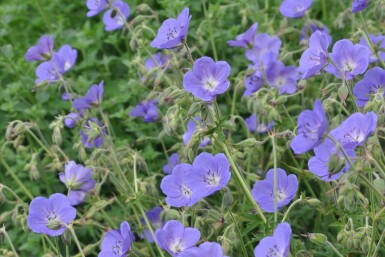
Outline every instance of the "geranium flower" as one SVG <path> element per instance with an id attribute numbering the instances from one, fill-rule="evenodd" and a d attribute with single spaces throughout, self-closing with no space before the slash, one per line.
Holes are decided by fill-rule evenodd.
<path id="1" fill-rule="evenodd" d="M 274 121 L 271 121 L 267 124 L 262 121 L 261 121 L 258 119 L 256 114 L 252 114 L 252 115 L 245 119 L 246 124 L 250 132 L 265 133 L 269 130 L 271 130 L 275 123 Z"/>
<path id="2" fill-rule="evenodd" d="M 291 227 L 288 223 L 284 222 L 277 225 L 272 236 L 268 236 L 262 239 L 256 247 L 254 251 L 255 257 L 273 257 L 271 256 L 287 257 L 289 252 L 290 246 L 290 241 L 292 233 Z"/>
<path id="3" fill-rule="evenodd" d="M 187 128 L 185 133 L 183 135 L 183 141 L 185 145 L 188 145 L 193 135 L 197 129 L 197 126 L 196 122 L 202 122 L 200 118 L 197 116 L 193 118 L 195 119 L 190 119 L 187 124 Z M 207 136 L 200 140 L 199 148 L 200 147 L 204 147 L 212 142 L 211 141 Z"/>
<path id="4" fill-rule="evenodd" d="M 103 125 L 100 121 L 95 118 L 89 118 L 84 125 L 82 129 L 80 132 L 82 142 L 85 148 L 91 148 L 95 146 L 97 148 L 101 147 L 103 143 L 104 139 L 104 135 L 106 135 L 106 131 Z"/>
<path id="5" fill-rule="evenodd" d="M 67 225 L 75 219 L 76 215 L 76 209 L 70 205 L 70 201 L 66 196 L 62 194 L 58 193 L 51 195 L 48 199 L 40 196 L 33 199 L 30 204 L 29 209 L 29 213 L 27 217 L 27 225 L 33 232 L 41 234 L 46 234 L 50 236 L 57 236 L 62 234 L 65 230 Z"/>
<path id="6" fill-rule="evenodd" d="M 163 166 L 163 172 L 166 174 L 171 174 L 172 172 L 172 171 L 176 165 L 180 164 L 179 155 L 178 153 L 173 153 L 169 158 L 167 164 Z"/>
<path id="7" fill-rule="evenodd" d="M 87 0 L 86 5 L 89 10 L 87 13 L 87 17 L 91 17 L 96 15 L 103 11 L 103 10 L 107 8 L 108 2 L 107 0 Z"/>
<path id="8" fill-rule="evenodd" d="M 249 48 L 253 46 L 254 44 L 254 40 L 258 27 L 258 23 L 256 22 L 244 33 L 241 34 L 236 37 L 236 40 L 232 40 L 228 41 L 227 42 L 228 45 L 234 47 Z"/>
<path id="9" fill-rule="evenodd" d="M 229 181 L 231 176 L 228 159 L 223 153 L 219 153 L 214 156 L 206 152 L 202 152 L 194 160 L 192 165 L 194 169 L 189 175 L 188 181 L 191 186 L 191 190 L 194 192 L 199 192 L 200 197 L 202 198 L 213 194 L 227 185 Z"/>
<path id="10" fill-rule="evenodd" d="M 276 173 L 276 197 L 274 197 L 274 173 L 274 169 L 271 169 L 267 172 L 265 180 L 260 180 L 255 183 L 251 192 L 254 199 L 263 210 L 267 212 L 274 212 L 274 198 L 276 199 L 276 206 L 278 211 L 284 206 L 288 204 L 295 196 L 298 189 L 298 183 L 297 176 L 293 174 L 287 175 L 283 169 L 277 168 Z"/>
<path id="11" fill-rule="evenodd" d="M 52 56 L 53 55 L 54 41 L 53 36 L 43 35 L 39 40 L 37 45 L 29 48 L 26 53 L 25 56 L 26 61 L 30 62 L 32 61 L 36 61 L 49 60 Z"/>
<path id="12" fill-rule="evenodd" d="M 223 250 L 220 244 L 213 242 L 204 242 L 198 247 L 193 247 L 186 250 L 177 256 L 180 257 L 201 257 L 205 256 L 216 257 L 227 257 L 223 255 Z"/>
<path id="13" fill-rule="evenodd" d="M 198 229 L 193 228 L 189 227 L 185 228 L 182 223 L 176 220 L 169 220 L 163 227 L 156 230 L 155 235 L 155 239 L 160 248 L 166 250 L 170 255 L 174 257 L 179 256 L 179 254 L 192 247 L 199 241 L 200 237 L 200 233 Z"/>
<path id="14" fill-rule="evenodd" d="M 371 98 L 371 97 L 375 97 L 376 94 L 380 94 L 381 96 L 385 97 L 385 70 L 379 67 L 374 67 L 366 72 L 362 80 L 355 85 L 353 89 L 353 93 L 356 97 L 356 103 L 358 107 L 364 107 Z"/>
<path id="15" fill-rule="evenodd" d="M 73 161 L 71 161 L 65 165 L 65 171 L 59 173 L 59 178 L 62 183 L 65 184 L 69 191 L 68 197 L 72 206 L 77 205 L 83 202 L 88 192 L 95 187 L 96 181 L 92 177 L 93 174 L 91 169 L 83 166 L 84 165 L 77 164 Z"/>
<path id="16" fill-rule="evenodd" d="M 330 55 L 332 63 L 325 67 L 325 71 L 334 75 L 338 78 L 343 79 L 350 80 L 354 78 L 354 76 L 364 73 L 368 67 L 370 55 L 370 49 L 363 45 L 359 44 L 353 45 L 353 43 L 346 39 L 342 39 L 344 40 L 337 41 L 333 47 L 332 52 Z"/>
<path id="17" fill-rule="evenodd" d="M 151 46 L 155 48 L 163 49 L 167 49 L 176 47 L 181 45 L 185 39 L 187 35 L 189 27 L 189 23 L 192 17 L 189 13 L 189 8 L 184 8 L 182 12 L 179 15 L 177 19 L 171 18 L 164 21 L 158 31 L 156 38 L 151 42 Z"/>
<path id="18" fill-rule="evenodd" d="M 320 100 L 318 98 L 314 103 L 313 110 L 306 110 L 300 113 L 298 117 L 298 131 L 297 136 L 293 139 L 291 143 L 291 147 L 295 154 L 302 154 L 312 149 L 319 144 L 322 137 L 327 128 L 328 123 L 325 111 Z"/>
<path id="19" fill-rule="evenodd" d="M 227 91 L 230 85 L 228 78 L 231 69 L 228 63 L 224 61 L 213 62 L 215 61 L 212 58 L 208 57 L 202 57 L 197 60 L 194 64 L 193 69 L 185 74 L 183 80 L 183 85 L 186 90 L 191 93 L 196 97 L 204 101 L 209 102 L 213 101 L 217 95 L 222 94 Z"/>
<path id="20" fill-rule="evenodd" d="M 148 123 L 153 122 L 157 120 L 159 116 L 159 111 L 157 106 L 158 100 L 154 99 L 152 100 L 145 100 L 141 102 L 131 110 L 130 115 L 130 116 L 135 117 L 143 117 L 143 121 Z"/>
<path id="21" fill-rule="evenodd" d="M 130 14 L 130 7 L 125 2 L 118 0 L 114 2 L 113 2 L 110 9 L 104 13 L 103 18 L 103 22 L 105 25 L 105 30 L 107 31 L 111 31 L 119 29 L 123 27 L 126 22 L 126 21 Z"/>
<path id="22" fill-rule="evenodd" d="M 101 251 L 98 255 L 98 257 L 123 257 L 127 256 L 127 252 L 129 252 L 132 244 L 135 239 L 130 227 L 127 221 L 123 221 L 120 225 L 120 229 L 111 230 L 107 232 L 101 244 Z"/>
<path id="23" fill-rule="evenodd" d="M 304 16 L 307 10 L 311 7 L 313 0 L 285 0 L 281 3 L 280 8 L 280 13 L 284 16 L 290 18 L 298 18 Z"/>
<path id="24" fill-rule="evenodd" d="M 352 0 L 352 4 L 351 9 L 352 7 L 352 13 L 355 13 L 364 9 L 367 8 L 368 4 L 369 4 L 370 0 Z"/>

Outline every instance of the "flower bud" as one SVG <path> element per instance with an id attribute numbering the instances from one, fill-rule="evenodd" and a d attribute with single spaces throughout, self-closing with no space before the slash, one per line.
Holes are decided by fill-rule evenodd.
<path id="1" fill-rule="evenodd" d="M 376 189 L 383 194 L 385 194 L 385 182 L 384 180 L 380 178 L 376 178 L 375 180 L 374 178 L 373 185 L 375 189 Z"/>
<path id="2" fill-rule="evenodd" d="M 309 233 L 305 235 L 311 242 L 316 244 L 320 246 L 324 246 L 327 242 L 328 241 L 326 236 L 324 234 L 316 233 Z"/>
<path id="3" fill-rule="evenodd" d="M 321 201 L 315 198 L 309 198 L 311 199 L 307 199 L 306 202 L 310 205 L 314 207 L 317 207 L 321 205 L 322 203 Z"/>
<path id="4" fill-rule="evenodd" d="M 347 97 L 349 93 L 349 92 L 348 88 L 346 84 L 343 84 L 342 86 L 338 88 L 338 95 L 341 100 L 343 105 L 345 105 L 345 102 Z"/>
<path id="5" fill-rule="evenodd" d="M 343 169 L 345 165 L 345 159 L 340 157 L 338 153 L 334 153 L 329 157 L 328 164 L 328 170 L 331 175 L 334 174 L 335 174 L 341 171 L 341 169 Z"/>
<path id="6" fill-rule="evenodd" d="M 61 239 L 64 245 L 69 246 L 71 245 L 72 235 L 69 229 L 66 229 L 62 235 L 61 234 Z"/>

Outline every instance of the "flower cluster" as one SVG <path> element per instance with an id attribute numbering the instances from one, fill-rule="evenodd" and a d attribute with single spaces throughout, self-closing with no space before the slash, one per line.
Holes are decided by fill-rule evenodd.
<path id="1" fill-rule="evenodd" d="M 60 48 L 58 52 L 54 52 L 54 40 L 52 36 L 43 35 L 39 40 L 38 44 L 29 48 L 26 53 L 25 56 L 26 61 L 30 62 L 35 61 L 45 61 L 40 63 L 36 70 L 37 80 L 34 82 L 38 85 L 44 82 L 48 83 L 52 83 L 61 80 L 63 75 L 73 67 L 76 61 L 77 57 L 77 50 L 72 48 L 68 45 L 64 45 Z"/>
<path id="2" fill-rule="evenodd" d="M 127 3 L 120 0 L 117 0 L 111 3 L 107 0 L 87 0 L 86 5 L 89 10 L 87 14 L 88 17 L 92 17 L 97 15 L 105 10 L 109 8 L 104 14 L 102 19 L 105 26 L 105 31 L 111 31 L 121 29 L 126 23 L 126 21 L 130 14 L 130 8 Z"/>
<path id="3" fill-rule="evenodd" d="M 213 194 L 227 185 L 231 176 L 228 160 L 224 154 L 220 153 L 214 156 L 208 153 L 204 152 L 196 157 L 192 165 L 188 164 L 180 164 L 175 166 L 171 174 L 162 179 L 161 186 L 160 186 L 163 192 L 166 196 L 166 203 L 175 207 L 192 206 L 203 198 Z"/>

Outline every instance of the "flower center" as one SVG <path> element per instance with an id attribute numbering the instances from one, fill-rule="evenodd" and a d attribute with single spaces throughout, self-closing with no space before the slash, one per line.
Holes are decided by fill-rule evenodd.
<path id="1" fill-rule="evenodd" d="M 116 240 L 115 245 L 112 246 L 112 252 L 116 255 L 121 255 L 122 253 L 122 243 L 121 241 L 117 241 Z"/>
<path id="2" fill-rule="evenodd" d="M 48 212 L 45 218 L 46 220 L 46 225 L 49 229 L 53 230 L 57 230 L 61 228 L 61 222 L 57 216 L 56 213 L 52 212 Z"/>
<path id="3" fill-rule="evenodd" d="M 345 138 L 349 141 L 354 141 L 358 143 L 360 143 L 364 141 L 365 139 L 365 131 L 359 129 L 355 127 L 348 131 L 350 132 L 345 133 L 344 138 Z"/>
<path id="4" fill-rule="evenodd" d="M 204 182 L 205 182 L 210 186 L 218 186 L 218 185 L 220 181 L 220 177 L 214 172 L 210 170 L 209 170 L 205 176 L 204 177 Z"/>
<path id="5" fill-rule="evenodd" d="M 181 241 L 180 243 L 180 240 L 172 242 L 170 246 L 170 250 L 174 253 L 179 253 L 183 251 L 182 247 L 180 245 Z"/>
<path id="6" fill-rule="evenodd" d="M 182 184 L 179 188 L 181 194 L 186 197 L 190 197 L 192 194 L 192 193 L 191 189 L 184 184 L 183 186 Z"/>
<path id="7" fill-rule="evenodd" d="M 314 140 L 318 138 L 318 131 L 321 125 L 320 123 L 314 124 L 311 125 L 311 124 L 307 122 L 302 128 L 303 128 L 303 134 L 306 138 L 310 138 L 310 139 Z"/>
<path id="8" fill-rule="evenodd" d="M 274 245 L 273 246 L 269 248 L 269 251 L 266 256 L 269 257 L 283 257 L 283 255 L 279 250 L 277 245 L 276 244 Z"/>
<path id="9" fill-rule="evenodd" d="M 356 68 L 357 64 L 351 60 L 344 60 L 346 61 L 342 63 L 342 68 L 345 73 L 346 73 L 350 72 Z"/>
<path id="10" fill-rule="evenodd" d="M 175 39 L 177 37 L 178 33 L 177 29 L 175 28 L 177 27 L 172 27 L 168 28 L 167 36 L 167 40 Z"/>
<path id="11" fill-rule="evenodd" d="M 283 77 L 277 77 L 275 80 L 275 85 L 279 88 L 283 86 L 286 82 L 286 79 Z"/>
<path id="12" fill-rule="evenodd" d="M 204 87 L 206 90 L 211 92 L 215 90 L 219 83 L 218 82 L 216 79 L 210 76 L 211 77 L 208 77 L 203 81 Z"/>
<path id="13" fill-rule="evenodd" d="M 282 191 L 277 189 L 276 192 L 276 201 L 279 202 L 285 199 L 286 199 L 286 195 L 285 192 Z M 273 191 L 271 195 L 273 198 L 274 201 L 274 193 Z"/>

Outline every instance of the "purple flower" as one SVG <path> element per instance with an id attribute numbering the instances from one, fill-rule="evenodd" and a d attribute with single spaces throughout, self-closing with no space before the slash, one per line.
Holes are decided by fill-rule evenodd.
<path id="1" fill-rule="evenodd" d="M 163 172 L 166 174 L 171 174 L 173 170 L 176 165 L 180 164 L 179 155 L 178 153 L 173 153 L 169 158 L 167 164 L 163 166 Z"/>
<path id="2" fill-rule="evenodd" d="M 275 123 L 274 121 L 269 122 L 267 125 L 262 121 L 258 120 L 256 114 L 252 114 L 251 116 L 245 119 L 246 124 L 250 132 L 265 133 L 269 130 L 271 130 Z"/>
<path id="3" fill-rule="evenodd" d="M 318 177 L 322 180 L 327 181 L 332 181 L 337 179 L 341 176 L 343 172 L 347 172 L 349 170 L 350 166 L 348 162 L 345 158 L 341 150 L 337 148 L 335 144 L 329 139 L 326 139 L 323 143 L 318 146 L 314 148 L 315 156 L 310 159 L 308 163 L 309 170 Z M 344 149 L 351 162 L 354 162 L 353 158 L 355 157 L 354 149 L 344 147 Z"/>
<path id="4" fill-rule="evenodd" d="M 241 34 L 236 37 L 236 40 L 232 40 L 228 41 L 227 42 L 228 45 L 234 47 L 249 48 L 253 46 L 254 44 L 254 40 L 258 27 L 258 23 L 256 22 L 244 33 Z"/>
<path id="5" fill-rule="evenodd" d="M 105 30 L 107 31 L 111 31 L 119 29 L 123 27 L 126 22 L 126 21 L 130 14 L 130 7 L 125 2 L 118 0 L 114 2 L 113 2 L 111 6 L 112 8 L 105 12 L 103 16 L 103 22 L 105 25 Z"/>
<path id="6" fill-rule="evenodd" d="M 70 202 L 66 196 L 62 194 L 57 193 L 52 195 L 48 198 L 43 197 L 37 197 L 32 200 L 29 207 L 29 213 L 27 217 L 27 222 L 28 226 L 33 232 L 41 234 L 46 234 L 50 236 L 57 236 L 62 234 L 65 230 L 67 225 L 75 219 L 76 215 L 76 209 L 70 205 Z"/>
<path id="7" fill-rule="evenodd" d="M 77 113 L 72 113 L 74 112 L 70 113 L 66 116 L 65 115 L 64 121 L 64 125 L 69 128 L 73 128 L 75 126 L 78 121 L 80 117 Z"/>
<path id="8" fill-rule="evenodd" d="M 43 35 L 39 40 L 37 45 L 35 46 L 30 47 L 27 51 L 25 55 L 25 59 L 29 62 L 34 61 L 49 60 L 53 54 L 53 49 L 54 45 L 53 36 L 51 36 Z"/>
<path id="9" fill-rule="evenodd" d="M 274 256 L 287 257 L 289 252 L 290 246 L 290 241 L 292 233 L 291 227 L 288 223 L 284 222 L 277 225 L 272 236 L 268 236 L 262 239 L 256 247 L 254 251 L 255 257 L 267 257 Z"/>
<path id="10" fill-rule="evenodd" d="M 371 34 L 370 36 L 369 34 L 369 39 L 374 49 L 374 51 L 371 50 L 369 45 L 365 38 L 361 38 L 359 44 L 367 46 L 371 51 L 371 56 L 369 62 L 371 63 L 376 62 L 379 60 L 376 54 L 377 52 L 379 56 L 384 62 L 385 60 L 385 51 L 384 53 L 385 47 L 385 36 L 381 35 L 375 35 Z"/>
<path id="11" fill-rule="evenodd" d="M 281 48 L 281 40 L 276 36 L 272 36 L 262 33 L 264 34 L 259 34 L 255 36 L 253 48 L 246 51 L 246 58 L 255 64 L 259 64 L 266 54 L 271 53 L 275 54 L 274 56 L 278 57 L 280 46 Z"/>
<path id="12" fill-rule="evenodd" d="M 293 139 L 291 143 L 291 147 L 295 154 L 302 154 L 312 149 L 319 144 L 322 137 L 327 128 L 328 123 L 325 111 L 320 100 L 318 98 L 314 103 L 313 110 L 306 110 L 300 113 L 298 117 L 298 131 L 297 136 Z"/>
<path id="13" fill-rule="evenodd" d="M 120 225 L 120 229 L 112 230 L 108 231 L 105 236 L 101 244 L 101 251 L 97 257 L 123 257 L 127 256 L 127 252 L 131 250 L 131 245 L 135 239 L 130 227 L 127 221 L 123 221 Z"/>
<path id="14" fill-rule="evenodd" d="M 171 206 L 177 207 L 188 206 L 192 206 L 202 198 L 199 192 L 194 192 L 192 189 L 192 185 L 188 182 L 191 175 L 195 170 L 192 165 L 188 164 L 180 164 L 176 165 L 171 174 L 163 178 L 160 186 L 162 191 L 166 196 L 166 203 Z"/>
<path id="15" fill-rule="evenodd" d="M 288 94 L 293 94 L 296 90 L 298 75 L 298 70 L 296 67 L 292 66 L 285 66 L 282 62 L 278 61 L 274 63 L 268 68 L 267 67 L 266 75 L 268 83 L 273 87 L 278 89 L 278 94 L 280 95 L 285 93 Z"/>
<path id="16" fill-rule="evenodd" d="M 145 67 L 147 72 L 149 72 L 158 67 L 160 68 L 167 67 L 168 62 L 170 59 L 170 55 L 165 55 L 160 52 L 159 52 L 148 58 L 145 62 Z"/>
<path id="17" fill-rule="evenodd" d="M 81 136 L 82 142 L 85 148 L 91 148 L 94 146 L 97 148 L 101 147 L 103 143 L 104 139 L 104 135 L 106 135 L 106 131 L 103 125 L 100 121 L 95 118 L 89 118 L 85 124 L 83 126 L 83 130 L 80 130 L 80 134 Z"/>
<path id="18" fill-rule="evenodd" d="M 364 9 L 367 8 L 368 4 L 369 4 L 370 0 L 352 0 L 352 13 L 355 13 Z"/>
<path id="19" fill-rule="evenodd" d="M 56 55 L 60 58 L 62 63 L 63 63 L 63 74 L 69 70 L 73 67 L 76 61 L 77 57 L 77 50 L 72 48 L 68 45 L 63 45 L 55 55 Z"/>
<path id="20" fill-rule="evenodd" d="M 35 82 L 37 85 L 43 82 L 52 83 L 60 80 L 60 78 L 64 72 L 64 63 L 62 59 L 56 54 L 54 54 L 54 55 L 50 61 L 47 61 L 42 63 L 37 67 L 36 72 L 37 79 Z"/>
<path id="21" fill-rule="evenodd" d="M 183 224 L 176 220 L 170 220 L 161 228 L 157 229 L 155 235 L 155 239 L 160 248 L 166 250 L 170 255 L 174 257 L 179 256 L 179 254 L 192 247 L 198 242 L 200 238 L 200 234 L 199 230 L 191 227 L 184 228 Z"/>
<path id="22" fill-rule="evenodd" d="M 71 161 L 65 165 L 65 171 L 59 173 L 59 178 L 61 182 L 65 184 L 69 191 L 68 197 L 72 206 L 79 204 L 83 202 L 88 192 L 95 187 L 96 181 L 92 177 L 92 170 L 74 162 L 75 161 Z"/>
<path id="23" fill-rule="evenodd" d="M 157 120 L 159 116 L 159 111 L 157 106 L 158 100 L 154 99 L 152 100 L 145 100 L 141 102 L 131 110 L 130 115 L 130 116 L 135 117 L 143 117 L 143 121 L 148 123 L 153 122 Z"/>
<path id="24" fill-rule="evenodd" d="M 290 18 L 298 18 L 304 16 L 306 11 L 311 7 L 313 1 L 311 0 L 285 0 L 281 3 L 280 8 L 280 13 L 284 16 Z"/>
<path id="25" fill-rule="evenodd" d="M 360 81 L 354 86 L 353 91 L 354 95 L 357 97 L 356 102 L 358 107 L 364 107 L 370 99 L 378 94 L 385 97 L 385 70 L 379 67 L 374 67 L 366 72 L 362 80 Z"/>
<path id="26" fill-rule="evenodd" d="M 341 125 L 329 132 L 332 137 L 338 141 L 345 147 L 349 148 L 353 148 L 363 145 L 369 136 L 369 135 L 373 133 L 376 128 L 378 119 L 377 115 L 373 112 L 369 112 L 365 114 L 359 113 L 361 112 L 356 112 L 348 117 L 348 118 L 341 123 Z"/>
<path id="27" fill-rule="evenodd" d="M 320 71 L 327 63 L 328 52 L 328 48 L 330 44 L 328 34 L 319 31 L 315 31 L 311 36 L 309 40 L 309 49 L 305 50 L 301 57 L 299 65 L 299 69 L 302 74 L 302 79 L 303 79 L 317 75 Z"/>
<path id="28" fill-rule="evenodd" d="M 102 80 L 99 85 L 93 84 L 88 90 L 85 96 L 75 99 L 73 103 L 73 107 L 79 111 L 79 110 L 88 109 L 92 107 L 93 106 L 97 106 L 101 104 L 103 96 L 104 90 L 104 81 Z"/>
<path id="29" fill-rule="evenodd" d="M 194 120 L 196 120 L 196 122 L 201 122 L 201 119 L 197 116 L 193 118 L 195 119 L 190 119 L 187 124 L 187 129 L 185 133 L 183 135 L 183 141 L 185 145 L 188 145 L 193 135 L 197 129 L 197 125 Z M 211 141 L 208 137 L 204 137 L 201 141 L 199 147 L 204 147 L 209 144 L 211 143 Z"/>
<path id="30" fill-rule="evenodd" d="M 151 210 L 146 212 L 146 215 L 153 228 L 156 229 L 160 228 L 162 225 L 161 218 L 160 220 L 160 215 L 163 210 L 160 206 L 156 206 Z M 149 243 L 151 243 L 155 242 L 155 241 L 149 229 L 148 228 L 144 230 L 144 235 L 146 239 Z M 142 218 L 141 220 L 142 224 L 146 224 L 144 219 Z"/>
<path id="31" fill-rule="evenodd" d="M 329 40 L 330 44 L 332 42 L 332 38 L 329 33 L 329 29 L 325 26 L 323 24 L 309 23 L 310 24 L 306 24 L 301 30 L 300 39 L 300 41 L 304 40 L 308 40 L 313 33 L 317 31 L 323 32 L 323 33 L 327 34 L 327 36 Z"/>
<path id="32" fill-rule="evenodd" d="M 325 67 L 325 71 L 334 75 L 338 78 L 343 79 L 350 80 L 354 78 L 354 76 L 364 73 L 368 67 L 370 55 L 370 49 L 367 47 L 360 44 L 353 45 L 351 41 L 345 39 L 337 41 L 333 47 L 332 53 L 330 55 L 332 63 Z"/>
<path id="33" fill-rule="evenodd" d="M 75 97 L 70 93 L 65 92 L 63 93 L 62 93 L 61 97 L 63 101 L 69 101 L 71 98 L 71 100 Z"/>
<path id="34" fill-rule="evenodd" d="M 251 75 L 247 76 L 244 83 L 245 87 L 244 96 L 250 96 L 256 92 L 261 88 L 263 81 L 262 77 L 261 76 L 260 71 L 256 71 Z"/>
<path id="35" fill-rule="evenodd" d="M 189 27 L 189 23 L 192 16 L 189 13 L 189 8 L 184 8 L 182 12 L 179 15 L 177 19 L 171 18 L 165 20 L 159 29 L 156 38 L 151 42 L 151 46 L 155 48 L 163 49 L 167 49 L 176 47 L 182 44 L 186 37 L 188 32 Z"/>
<path id="36" fill-rule="evenodd" d="M 103 11 L 107 6 L 108 2 L 107 0 L 87 0 L 86 5 L 89 10 L 87 13 L 87 17 L 91 17 L 96 15 Z"/>
<path id="37" fill-rule="evenodd" d="M 227 185 L 229 181 L 231 176 L 228 159 L 226 157 L 223 153 L 219 153 L 214 156 L 208 153 L 203 152 L 194 159 L 193 164 L 194 170 L 190 174 L 188 178 L 188 182 L 193 192 L 199 193 L 200 197 L 202 198 L 213 194 Z"/>
<path id="38" fill-rule="evenodd" d="M 212 242 L 204 242 L 206 243 L 202 243 L 199 247 L 192 247 L 178 255 L 178 257 L 201 257 L 205 256 L 216 257 L 227 257 L 223 255 L 223 250 L 220 244 Z"/>
<path id="39" fill-rule="evenodd" d="M 228 63 L 224 61 L 215 62 L 212 58 L 208 57 L 202 57 L 197 60 L 194 64 L 193 69 L 185 74 L 183 80 L 183 85 L 186 90 L 191 93 L 196 97 L 204 101 L 209 102 L 213 101 L 218 94 L 222 94 L 227 91 L 230 85 L 228 78 L 231 69 Z"/>
<path id="40" fill-rule="evenodd" d="M 295 196 L 298 188 L 298 183 L 297 176 L 293 174 L 287 175 L 283 169 L 277 168 L 276 173 L 276 202 L 277 210 L 279 210 L 284 206 L 288 204 Z M 267 172 L 265 180 L 261 180 L 256 182 L 251 192 L 254 199 L 264 211 L 269 212 L 274 212 L 274 169 L 271 169 Z"/>

